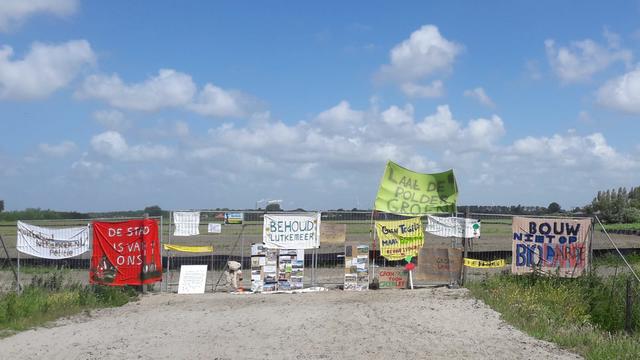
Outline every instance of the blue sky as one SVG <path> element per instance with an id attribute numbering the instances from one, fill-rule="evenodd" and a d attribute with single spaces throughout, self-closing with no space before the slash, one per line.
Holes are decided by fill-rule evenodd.
<path id="1" fill-rule="evenodd" d="M 565 208 L 585 205 L 599 189 L 640 184 L 640 1 L 597 2 L 401 2 L 223 2 L 127 1 L 93 2 L 70 0 L 7 0 L 0 3 L 0 195 L 9 210 L 33 207 L 87 211 L 137 209 L 156 204 L 169 209 L 232 207 L 252 208 L 259 199 L 282 199 L 284 208 L 329 209 L 371 206 L 387 159 L 418 171 L 435 172 L 453 168 L 458 178 L 461 204 L 547 205 L 555 200 Z"/>

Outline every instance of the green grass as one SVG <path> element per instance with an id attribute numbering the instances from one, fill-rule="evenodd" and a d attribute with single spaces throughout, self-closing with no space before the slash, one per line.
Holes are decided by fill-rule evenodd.
<path id="1" fill-rule="evenodd" d="M 609 253 L 604 255 L 600 256 L 594 258 L 594 265 L 599 266 L 625 266 L 625 264 L 621 257 L 616 253 Z M 632 266 L 639 267 L 640 263 L 640 254 L 630 254 L 625 256 L 626 259 Z"/>
<path id="2" fill-rule="evenodd" d="M 606 230 L 640 230 L 640 223 L 626 223 L 622 224 L 605 224 L 604 226 Z"/>
<path id="3" fill-rule="evenodd" d="M 0 337 L 8 336 L 16 332 L 38 326 L 59 318 L 72 315 L 97 308 L 120 306 L 137 298 L 137 293 L 131 288 L 125 288 L 101 286 L 88 286 L 77 284 L 67 284 L 63 273 L 54 273 L 48 276 L 35 276 L 30 285 L 26 286 L 22 293 L 9 293 L 0 295 Z"/>
<path id="4" fill-rule="evenodd" d="M 603 279 L 590 275 L 575 279 L 568 279 L 534 276 L 517 276 L 504 274 L 491 277 L 482 281 L 469 283 L 468 287 L 472 294 L 502 314 L 503 319 L 529 334 L 535 337 L 556 343 L 562 347 L 578 353 L 589 359 L 640 359 L 640 334 L 628 335 L 622 330 L 624 326 L 625 277 L 620 276 Z M 633 319 L 636 329 L 640 330 L 640 306 L 635 305 Z M 635 298 L 638 299 L 638 292 L 636 287 Z"/>

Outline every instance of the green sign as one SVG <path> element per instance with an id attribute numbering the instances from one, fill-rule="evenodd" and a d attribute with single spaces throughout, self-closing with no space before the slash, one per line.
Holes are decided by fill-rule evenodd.
<path id="1" fill-rule="evenodd" d="M 457 186 L 453 170 L 432 174 L 425 174 L 414 172 L 389 161 L 386 167 L 378 192 L 375 203 L 375 210 L 401 215 L 412 216 L 436 213 L 449 213 L 456 212 L 456 203 L 458 192 Z"/>

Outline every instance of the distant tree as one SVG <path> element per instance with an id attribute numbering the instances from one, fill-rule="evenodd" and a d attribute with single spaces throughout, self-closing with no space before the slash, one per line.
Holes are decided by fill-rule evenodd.
<path id="1" fill-rule="evenodd" d="M 0 200 L 0 212 L 4 211 L 4 200 Z"/>
<path id="2" fill-rule="evenodd" d="M 145 207 L 144 212 L 148 214 L 150 216 L 161 216 L 162 214 L 162 210 L 159 206 L 155 205 L 151 206 L 149 206 Z"/>
<path id="3" fill-rule="evenodd" d="M 551 202 L 547 208 L 547 212 L 551 214 L 557 213 L 560 212 L 561 208 L 559 204 L 555 202 Z"/>
<path id="4" fill-rule="evenodd" d="M 268 212 L 282 211 L 281 207 L 279 203 L 271 203 L 266 206 L 265 210 Z"/>

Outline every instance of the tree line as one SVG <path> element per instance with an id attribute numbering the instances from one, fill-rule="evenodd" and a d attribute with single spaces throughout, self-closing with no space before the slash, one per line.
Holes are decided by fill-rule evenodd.
<path id="1" fill-rule="evenodd" d="M 629 190 L 625 187 L 603 191 L 599 191 L 591 203 L 584 208 L 585 212 L 589 214 L 597 214 L 600 219 L 606 223 L 640 223 L 640 187 L 633 187 Z"/>

